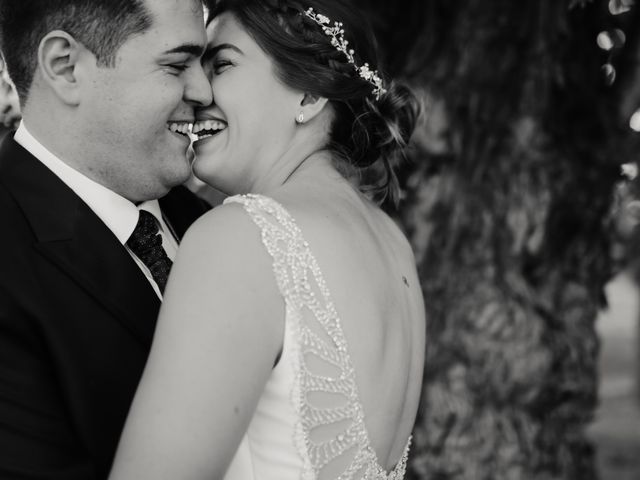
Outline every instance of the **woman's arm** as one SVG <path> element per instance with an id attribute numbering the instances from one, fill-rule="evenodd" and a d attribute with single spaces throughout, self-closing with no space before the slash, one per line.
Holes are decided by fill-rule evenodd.
<path id="1" fill-rule="evenodd" d="M 284 305 L 273 275 L 272 260 L 261 243 L 260 231 L 240 205 L 228 204 L 207 213 L 190 228 L 181 245 L 169 279 L 150 355 L 122 435 L 110 479 L 215 479 L 222 478 L 247 428 L 282 344 L 284 328 Z"/>

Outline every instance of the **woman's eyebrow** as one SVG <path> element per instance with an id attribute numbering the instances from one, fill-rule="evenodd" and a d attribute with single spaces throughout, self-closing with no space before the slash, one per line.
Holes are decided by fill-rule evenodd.
<path id="1" fill-rule="evenodd" d="M 224 44 L 220 44 L 210 47 L 207 48 L 206 53 L 207 56 L 212 56 L 214 55 L 221 50 L 226 49 L 230 49 L 240 54 L 243 54 L 243 51 L 234 45 L 232 44 L 226 43 L 222 43 Z"/>
<path id="2" fill-rule="evenodd" d="M 213 46 L 208 46 L 202 58 L 202 61 L 205 62 L 214 58 L 218 52 L 222 50 L 229 49 L 234 51 L 240 54 L 243 54 L 242 50 L 232 44 L 226 43 L 222 43 L 224 44 L 220 44 Z"/>

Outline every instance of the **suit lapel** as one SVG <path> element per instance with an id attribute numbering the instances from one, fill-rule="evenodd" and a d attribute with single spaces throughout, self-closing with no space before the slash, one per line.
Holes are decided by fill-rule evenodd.
<path id="1" fill-rule="evenodd" d="M 6 186 L 21 207 L 34 232 L 36 238 L 35 249 L 68 275 L 106 309 L 145 346 L 150 345 L 160 304 L 154 290 L 128 253 L 109 229 L 77 195 L 45 166 L 32 156 L 11 138 L 7 138 L 0 149 L 0 179 Z"/>

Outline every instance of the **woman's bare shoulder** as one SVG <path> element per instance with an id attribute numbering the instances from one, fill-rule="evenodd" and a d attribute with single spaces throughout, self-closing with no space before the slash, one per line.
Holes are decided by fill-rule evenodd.
<path id="1" fill-rule="evenodd" d="M 235 237 L 240 233 L 246 233 L 253 230 L 256 230 L 256 226 L 244 210 L 244 207 L 238 203 L 227 203 L 218 206 L 210 210 L 197 219 L 187 231 L 181 245 L 182 249 L 186 241 L 187 244 L 203 242 L 209 244 L 213 241 L 218 241 L 226 239 L 230 237 Z"/>
<path id="2" fill-rule="evenodd" d="M 279 294 L 273 275 L 273 260 L 263 245 L 260 230 L 241 205 L 236 203 L 230 203 L 219 206 L 200 217 L 188 230 L 181 242 L 169 282 L 167 295 L 171 296 L 171 282 L 184 286 L 186 285 L 201 293 L 217 291 L 228 292 L 224 299 L 212 294 L 206 295 L 210 302 L 218 302 L 217 308 L 228 303 L 231 297 L 244 298 L 248 295 L 256 296 L 254 304 L 266 302 L 273 304 L 278 302 Z"/>

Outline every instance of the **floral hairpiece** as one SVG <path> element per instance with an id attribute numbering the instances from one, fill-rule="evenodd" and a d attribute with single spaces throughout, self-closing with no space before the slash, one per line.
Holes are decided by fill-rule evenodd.
<path id="1" fill-rule="evenodd" d="M 373 93 L 377 100 L 388 91 L 383 86 L 383 81 L 379 76 L 377 70 L 371 70 L 368 63 L 364 63 L 362 66 L 358 66 L 355 61 L 353 49 L 348 49 L 348 42 L 344 37 L 343 22 L 333 22 L 333 26 L 331 26 L 331 19 L 321 14 L 317 14 L 311 6 L 303 13 L 322 27 L 324 33 L 331 38 L 331 45 L 344 54 L 347 58 L 348 63 L 352 64 L 360 77 L 372 84 L 374 86 Z"/>

